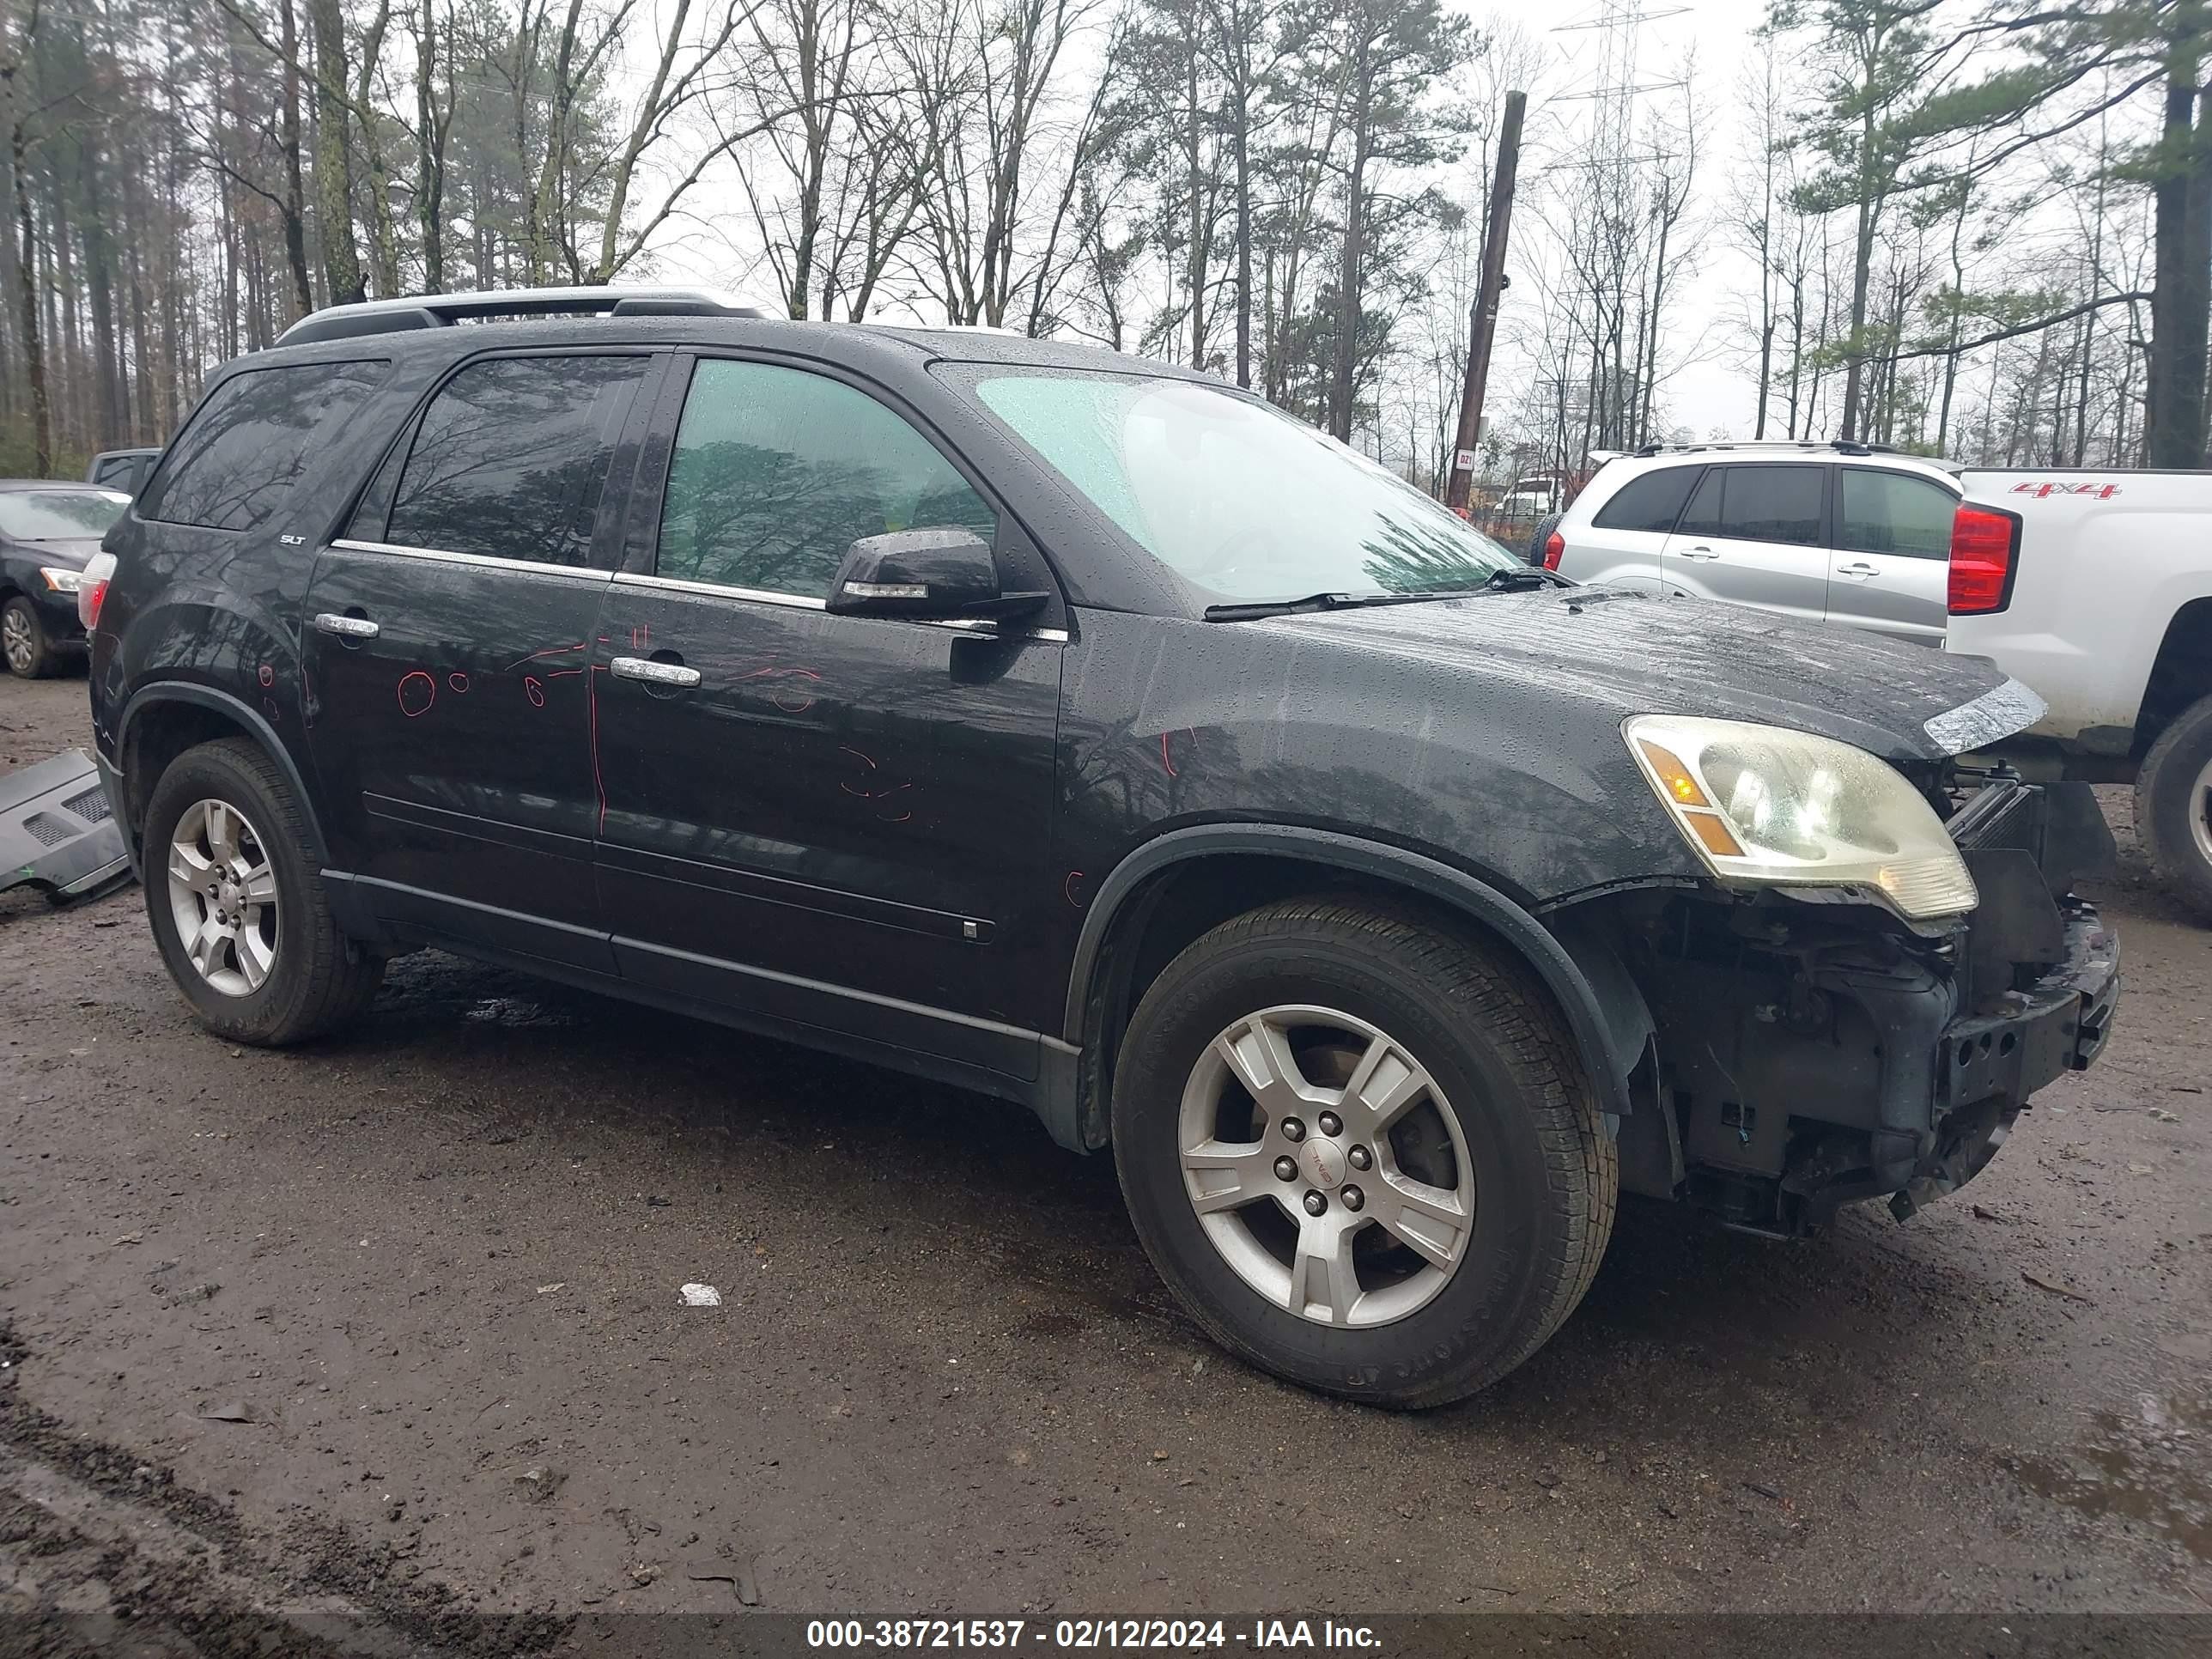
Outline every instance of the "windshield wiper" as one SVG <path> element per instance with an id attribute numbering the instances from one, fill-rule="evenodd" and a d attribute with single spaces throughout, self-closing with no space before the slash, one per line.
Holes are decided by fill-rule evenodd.
<path id="1" fill-rule="evenodd" d="M 1202 614 L 1206 622 L 1237 622 L 1287 615 L 1434 601 L 1463 598 L 1474 590 L 1426 590 L 1415 592 L 1359 593 L 1322 592 L 1296 599 L 1218 605 L 1207 607 Z"/>
<path id="2" fill-rule="evenodd" d="M 1506 566 L 1492 573 L 1483 584 L 1484 591 L 1502 592 L 1551 586 L 1579 586 L 1576 582 L 1541 566 L 1531 565 Z"/>

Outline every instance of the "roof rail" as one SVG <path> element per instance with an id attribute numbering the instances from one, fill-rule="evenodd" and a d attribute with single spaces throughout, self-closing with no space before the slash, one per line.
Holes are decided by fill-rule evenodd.
<path id="1" fill-rule="evenodd" d="M 1664 453 L 1686 453 L 1719 450 L 1753 449 L 1792 449 L 1802 451 L 1832 451 L 1849 455 L 1910 454 L 1894 446 L 1849 440 L 1816 441 L 1756 439 L 1751 440 L 1722 440 L 1682 444 L 1652 441 L 1632 453 L 1638 458 L 1648 458 Z M 1915 459 L 1933 460 L 1936 458 L 1911 456 Z"/>
<path id="2" fill-rule="evenodd" d="M 487 318 L 556 317 L 563 315 L 763 317 L 767 313 L 716 290 L 701 288 L 586 286 L 483 291 L 400 297 L 324 307 L 294 323 L 277 338 L 276 345 L 290 345 L 443 326 Z"/>

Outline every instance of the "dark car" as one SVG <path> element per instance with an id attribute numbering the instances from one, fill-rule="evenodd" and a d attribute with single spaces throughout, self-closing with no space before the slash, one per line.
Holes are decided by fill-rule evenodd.
<path id="1" fill-rule="evenodd" d="M 0 658 L 9 672 L 21 678 L 44 678 L 66 660 L 82 658 L 86 645 L 76 601 L 87 562 L 99 551 L 100 538 L 119 516 L 131 498 L 114 490 L 55 481 L 0 479 Z"/>
<path id="2" fill-rule="evenodd" d="M 94 456 L 87 469 L 87 481 L 135 495 L 143 484 L 161 452 L 158 447 L 139 447 L 102 452 Z"/>
<path id="3" fill-rule="evenodd" d="M 204 1024 L 229 1041 L 284 1045 L 331 1031 L 368 1006 L 386 958 L 427 944 L 1024 1102 L 1068 1149 L 1112 1149 L 1139 1237 L 1193 1314 L 1237 1354 L 1317 1389 L 1401 1407 L 1455 1399 L 1518 1365 L 1565 1320 L 1592 1279 L 1622 1191 L 1684 1201 L 1739 1228 L 1792 1235 L 1869 1196 L 1906 1213 L 1978 1170 L 2035 1090 L 2099 1052 L 2118 991 L 2115 940 L 2070 884 L 2112 851 L 2087 789 L 2037 786 L 1959 757 L 2034 719 L 2037 700 L 1985 665 L 1723 606 L 1620 597 L 1534 570 L 1383 470 L 1256 400 L 1200 375 L 1092 349 L 977 332 L 773 320 L 684 294 L 587 290 L 388 301 L 320 313 L 216 376 L 96 569 L 93 715 L 163 957 Z"/>

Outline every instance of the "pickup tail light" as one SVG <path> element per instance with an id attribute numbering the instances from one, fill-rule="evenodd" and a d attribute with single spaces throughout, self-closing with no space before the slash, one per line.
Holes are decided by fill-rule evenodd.
<path id="1" fill-rule="evenodd" d="M 2001 510 L 1963 503 L 1955 509 L 1949 552 L 1948 609 L 1952 616 L 2001 612 L 2008 604 L 2015 566 L 2021 520 L 2018 515 Z"/>
<path id="2" fill-rule="evenodd" d="M 94 555 L 87 565 L 76 596 L 79 619 L 88 635 L 96 628 L 109 581 L 116 568 L 116 561 L 112 555 L 104 552 Z"/>
<path id="3" fill-rule="evenodd" d="M 1566 548 L 1563 536 L 1556 528 L 1549 534 L 1545 542 L 1542 563 L 1545 569 L 1557 572 Z"/>

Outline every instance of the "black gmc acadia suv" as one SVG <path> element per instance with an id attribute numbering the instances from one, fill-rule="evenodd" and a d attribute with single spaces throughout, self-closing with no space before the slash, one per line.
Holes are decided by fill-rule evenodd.
<path id="1" fill-rule="evenodd" d="M 2035 1090 L 2099 1052 L 2118 991 L 2116 941 L 2070 886 L 2112 853 L 2087 787 L 2036 784 L 1959 757 L 2033 720 L 2037 699 L 1984 663 L 1732 609 L 1577 586 L 1528 566 L 1385 471 L 1255 398 L 1196 374 L 1097 350 L 982 331 L 791 322 L 680 290 L 555 290 L 392 301 L 323 311 L 218 374 L 88 575 L 96 740 L 167 965 L 203 1023 L 229 1041 L 285 1045 L 331 1031 L 369 1004 L 386 959 L 428 944 L 1026 1102 L 1070 1150 L 1113 1149 L 1138 1235 L 1198 1321 L 1256 1365 L 1349 1398 L 1410 1407 L 1463 1396 L 1525 1360 L 1577 1305 L 1606 1247 L 1619 1190 L 1685 1201 L 1741 1229 L 1805 1232 L 1846 1201 L 1887 1195 L 1901 1218 L 1979 1170 Z"/>

